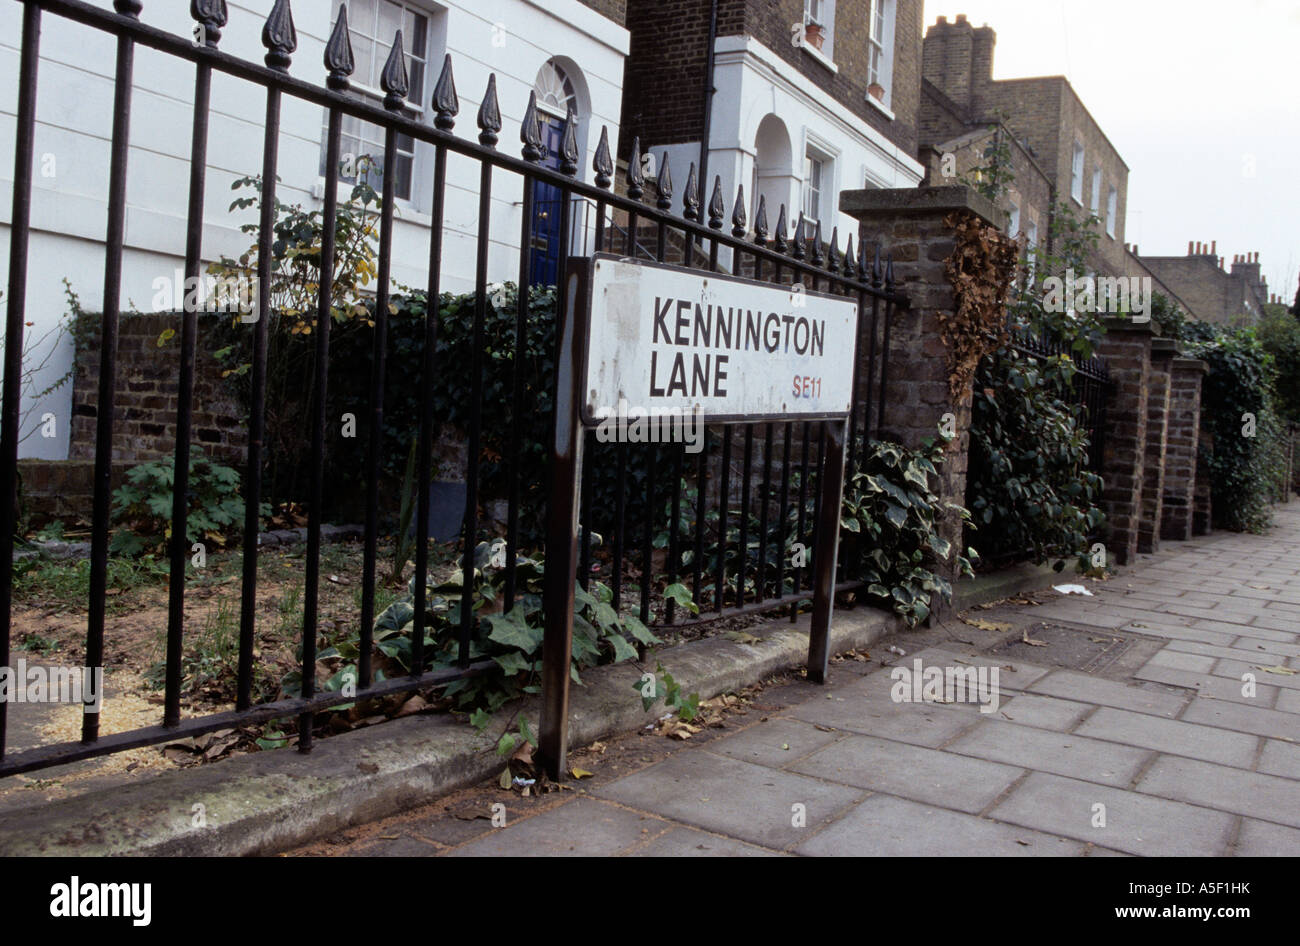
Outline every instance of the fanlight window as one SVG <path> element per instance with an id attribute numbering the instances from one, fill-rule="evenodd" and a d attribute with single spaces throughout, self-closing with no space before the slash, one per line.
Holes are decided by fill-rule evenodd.
<path id="1" fill-rule="evenodd" d="M 571 80 L 561 67 L 553 59 L 547 61 L 539 71 L 535 86 L 538 107 L 557 116 L 565 116 L 570 106 L 577 110 L 576 92 Z"/>

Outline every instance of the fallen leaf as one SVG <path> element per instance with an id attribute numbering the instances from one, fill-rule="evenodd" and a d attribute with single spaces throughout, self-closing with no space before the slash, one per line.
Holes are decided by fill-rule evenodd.
<path id="1" fill-rule="evenodd" d="M 1281 675 L 1296 675 L 1298 670 L 1292 669 L 1278 665 L 1270 666 L 1262 666 L 1256 665 L 1256 668 L 1265 672 Z"/>
<path id="2" fill-rule="evenodd" d="M 1022 633 L 1022 642 L 1028 645 L 1043 647 L 1047 646 L 1047 642 L 1029 638 L 1027 630 Z"/>
<path id="3" fill-rule="evenodd" d="M 427 708 L 427 701 L 417 694 L 411 697 L 402 704 L 396 715 L 398 718 L 418 713 Z"/>
<path id="4" fill-rule="evenodd" d="M 744 644 L 755 644 L 761 642 L 761 639 L 750 634 L 740 631 L 730 631 L 722 635 L 725 639 Z"/>
<path id="5" fill-rule="evenodd" d="M 591 778 L 594 774 L 594 773 L 590 771 L 577 767 L 570 768 L 570 776 L 577 779 Z"/>
<path id="6" fill-rule="evenodd" d="M 513 778 L 508 766 L 500 774 L 498 781 L 501 788 L 508 791 L 512 786 Z"/>
<path id="7" fill-rule="evenodd" d="M 981 630 L 995 632 L 1007 631 L 1012 629 L 1013 625 L 1006 623 L 987 621 L 980 619 L 963 619 L 965 623 Z"/>

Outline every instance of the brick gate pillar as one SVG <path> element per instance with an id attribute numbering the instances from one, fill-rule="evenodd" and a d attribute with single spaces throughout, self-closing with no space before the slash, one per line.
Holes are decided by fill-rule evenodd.
<path id="1" fill-rule="evenodd" d="M 1148 401 L 1146 448 L 1144 460 L 1141 515 L 1138 526 L 1138 550 L 1141 554 L 1155 552 L 1159 546 L 1166 467 L 1168 421 L 1171 399 L 1171 364 L 1178 352 L 1176 341 L 1155 337 L 1152 341 Z"/>
<path id="2" fill-rule="evenodd" d="M 1204 361 L 1183 357 L 1174 357 L 1170 364 L 1170 400 L 1165 455 L 1162 511 L 1160 525 L 1160 539 L 1182 541 L 1191 538 L 1192 532 L 1200 426 L 1200 405 L 1202 379 L 1209 368 Z"/>
<path id="3" fill-rule="evenodd" d="M 868 246 L 880 245 L 894 259 L 897 288 L 909 295 L 910 310 L 895 312 L 890 333 L 883 426 L 877 431 L 872 417 L 873 436 L 914 448 L 935 435 L 945 413 L 953 415 L 956 437 L 951 441 L 934 490 L 943 500 L 964 506 L 970 436 L 971 402 L 969 394 L 955 401 L 950 394 L 947 350 L 943 341 L 941 315 L 953 315 L 957 302 L 944 267 L 955 248 L 953 229 L 943 221 L 950 213 L 966 214 L 995 227 L 1002 216 L 992 203 L 968 186 L 952 186 L 842 191 L 839 208 L 860 222 L 860 240 Z M 949 513 L 940 525 L 939 533 L 953 544 L 954 551 L 963 547 L 961 517 Z M 955 577 L 955 556 L 936 572 L 951 580 Z M 858 352 L 865 369 L 866 351 Z"/>
<path id="4" fill-rule="evenodd" d="M 1107 516 L 1109 535 L 1106 545 L 1110 556 L 1119 564 L 1130 564 L 1137 555 L 1142 506 L 1144 464 L 1147 442 L 1148 408 L 1152 341 L 1155 329 L 1151 322 L 1137 323 L 1122 319 L 1108 319 L 1104 336 L 1098 350 L 1107 359 L 1113 387 L 1106 413 L 1102 474 L 1103 482 L 1102 504 Z"/>

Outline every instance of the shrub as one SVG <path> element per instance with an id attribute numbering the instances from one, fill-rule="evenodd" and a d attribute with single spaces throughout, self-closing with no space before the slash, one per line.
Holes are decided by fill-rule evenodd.
<path id="1" fill-rule="evenodd" d="M 137 464 L 126 473 L 126 482 L 113 493 L 112 518 L 124 528 L 115 529 L 110 545 L 110 552 L 131 555 L 158 548 L 170 540 L 175 466 L 170 458 Z M 221 546 L 244 525 L 245 505 L 241 491 L 241 476 L 236 470 L 213 461 L 196 445 L 192 445 L 190 459 L 186 542 L 201 538 Z M 264 503 L 260 514 L 269 516 L 269 508 Z"/>
<path id="2" fill-rule="evenodd" d="M 909 450 L 894 443 L 871 441 L 862 471 L 854 474 L 846 487 L 841 520 L 841 560 L 849 577 L 868 582 L 867 597 L 879 606 L 890 608 L 913 627 L 930 616 L 932 598 L 936 593 L 951 601 L 951 584 L 935 572 L 936 565 L 953 557 L 952 543 L 938 534 L 941 521 L 954 515 L 964 522 L 970 516 L 964 508 L 943 501 L 931 490 L 930 481 L 943 461 L 944 445 L 950 438 L 927 441 L 921 450 Z M 956 554 L 959 574 L 973 575 L 968 555 Z"/>
<path id="3" fill-rule="evenodd" d="M 986 559 L 1026 553 L 1038 564 L 1054 558 L 1057 570 L 1063 569 L 1068 558 L 1081 554 L 1105 518 L 1098 504 L 1102 488 L 1101 478 L 1088 470 L 1089 442 L 1083 423 L 1082 408 L 1063 400 L 1076 368 L 1066 354 L 1039 360 L 1006 348 L 981 364 L 975 386 L 967 495 L 972 517 L 980 533 L 972 539 Z"/>

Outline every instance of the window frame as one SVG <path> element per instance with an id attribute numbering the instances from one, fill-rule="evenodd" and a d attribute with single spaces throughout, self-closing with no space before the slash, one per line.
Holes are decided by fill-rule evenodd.
<path id="1" fill-rule="evenodd" d="M 1071 198 L 1082 207 L 1083 203 L 1083 182 L 1086 154 L 1084 144 L 1075 138 L 1072 151 L 1070 193 Z"/>
<path id="2" fill-rule="evenodd" d="M 1090 210 L 1091 214 L 1099 216 L 1101 208 L 1101 194 L 1103 179 L 1103 174 L 1101 165 L 1095 166 L 1092 178 L 1091 191 Z"/>
<path id="3" fill-rule="evenodd" d="M 806 225 L 813 225 L 822 220 L 827 180 L 827 169 L 832 160 L 814 145 L 809 144 L 805 146 L 800 209 L 805 219 Z M 810 191 L 816 194 L 815 213 L 810 213 L 808 208 Z M 813 165 L 817 170 L 817 183 L 814 188 L 810 181 Z"/>
<path id="4" fill-rule="evenodd" d="M 373 43 L 371 62 L 374 75 L 380 75 L 388 54 L 384 53 L 382 62 L 378 54 L 385 45 L 391 50 L 391 43 L 384 43 L 382 38 L 358 32 L 356 15 L 351 8 L 360 2 L 372 2 L 377 25 L 379 11 L 383 3 L 391 3 L 402 10 L 403 50 L 407 62 L 408 76 L 412 71 L 412 61 L 418 61 L 422 67 L 418 87 L 413 81 L 407 97 L 401 104 L 405 116 L 421 123 L 426 123 L 426 102 L 435 34 L 435 19 L 443 9 L 427 7 L 412 0 L 353 0 L 349 7 L 349 37 L 355 50 L 359 42 Z M 415 204 L 419 191 L 418 165 L 422 143 L 412 138 L 409 152 L 400 148 L 400 133 L 397 156 L 410 158 L 410 177 L 408 191 L 405 195 L 395 188 L 395 199 L 406 204 Z M 380 125 L 356 118 L 356 133 L 344 131 L 340 135 L 341 144 L 349 138 L 366 143 L 365 130 L 377 131 L 378 153 L 367 151 L 363 154 L 382 159 L 384 128 Z M 382 102 L 386 94 L 381 89 L 354 77 L 349 84 L 349 89 L 376 102 Z M 418 47 L 408 35 L 406 19 L 409 14 L 423 19 L 423 53 L 418 56 L 414 50 Z M 323 168 L 327 146 L 328 114 L 326 109 L 322 114 L 321 163 Z M 340 175 L 339 184 L 355 185 L 357 178 L 350 180 Z M 383 186 L 381 179 L 369 182 L 378 190 Z M 319 175 L 324 181 L 326 168 Z"/>
<path id="5" fill-rule="evenodd" d="M 1108 189 L 1107 196 L 1106 219 L 1105 223 L 1106 233 L 1112 239 L 1116 239 L 1116 224 L 1118 205 L 1118 190 L 1116 186 L 1112 185 Z"/>

